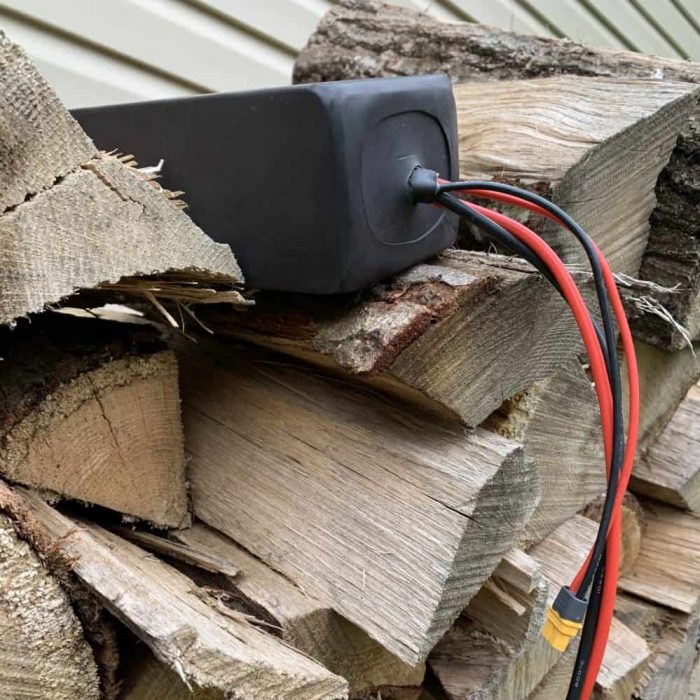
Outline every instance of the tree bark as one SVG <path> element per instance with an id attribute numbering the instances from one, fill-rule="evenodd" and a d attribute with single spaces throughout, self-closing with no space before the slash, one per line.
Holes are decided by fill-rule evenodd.
<path id="1" fill-rule="evenodd" d="M 700 65 L 686 61 L 666 59 L 629 52 L 588 47 L 572 41 L 520 35 L 494 28 L 470 24 L 446 24 L 419 13 L 371 0 L 344 0 L 325 16 L 295 63 L 294 82 L 305 82 L 446 72 L 457 82 L 520 79 L 567 75 L 700 82 Z M 700 214 L 700 184 L 692 167 L 700 150 L 699 107 L 686 121 L 677 144 L 656 185 L 657 206 L 652 216 L 650 237 L 640 274 L 643 278 L 670 287 L 680 284 L 680 294 L 658 296 L 680 323 L 686 326 L 695 339 L 700 331 L 700 238 L 693 224 Z M 649 342 L 671 349 L 680 349 L 684 341 L 678 332 L 654 315 L 645 315 L 635 322 L 637 334 Z"/>
<path id="2" fill-rule="evenodd" d="M 462 251 L 451 251 L 363 294 L 360 300 L 329 301 L 316 298 L 262 295 L 254 308 L 238 315 L 212 307 L 197 313 L 219 334 L 242 338 L 351 376 L 475 427 L 510 396 L 547 377 L 575 354 L 580 346 L 578 332 L 567 306 L 553 289 L 525 263 L 515 258 Z"/>

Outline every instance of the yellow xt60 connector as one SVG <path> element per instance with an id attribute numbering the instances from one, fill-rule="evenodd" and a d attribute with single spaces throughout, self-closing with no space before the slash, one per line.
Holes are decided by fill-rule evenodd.
<path id="1" fill-rule="evenodd" d="M 541 633 L 552 647 L 561 652 L 565 651 L 571 640 L 576 637 L 583 625 L 583 620 L 587 607 L 587 602 L 575 596 L 568 587 L 563 587 L 560 591 L 551 608 L 547 609 L 547 617 Z"/>
<path id="2" fill-rule="evenodd" d="M 565 651 L 570 643 L 571 639 L 575 638 L 582 627 L 582 623 L 562 619 L 559 614 L 552 608 L 547 609 L 547 618 L 542 630 L 542 634 L 551 646 L 555 649 L 561 652 Z"/>

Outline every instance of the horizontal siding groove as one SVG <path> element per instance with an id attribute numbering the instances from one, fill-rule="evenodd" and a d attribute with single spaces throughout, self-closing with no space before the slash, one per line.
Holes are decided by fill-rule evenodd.
<path id="1" fill-rule="evenodd" d="M 71 107 L 222 91 L 252 89 L 290 84 L 294 57 L 306 43 L 322 18 L 339 0 L 102 0 L 0 0 L 0 22 L 11 38 L 26 47 L 65 102 Z M 635 50 L 667 57 L 700 59 L 700 0 L 487 0 L 389 0 L 427 16 L 448 22 L 473 21 L 525 34 L 566 37 L 592 45 Z"/>

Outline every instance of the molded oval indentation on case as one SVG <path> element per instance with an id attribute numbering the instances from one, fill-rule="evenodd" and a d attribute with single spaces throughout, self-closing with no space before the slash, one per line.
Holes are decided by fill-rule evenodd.
<path id="1" fill-rule="evenodd" d="M 383 243 L 391 245 L 402 245 L 415 242 L 425 237 L 441 222 L 446 213 L 440 208 L 424 204 L 413 204 L 409 195 L 407 185 L 410 174 L 417 165 L 432 169 L 448 177 L 451 169 L 448 141 L 441 124 L 428 113 L 420 111 L 408 111 L 385 117 L 366 135 L 362 155 L 362 192 L 367 223 L 374 236 Z"/>

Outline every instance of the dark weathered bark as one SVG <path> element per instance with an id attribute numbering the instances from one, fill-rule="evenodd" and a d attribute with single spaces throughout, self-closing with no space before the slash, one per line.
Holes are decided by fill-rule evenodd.
<path id="1" fill-rule="evenodd" d="M 293 77 L 298 82 L 446 72 L 456 81 L 531 78 L 565 74 L 700 82 L 700 64 L 627 52 L 587 47 L 572 41 L 520 35 L 493 28 L 470 24 L 446 24 L 409 10 L 388 6 L 374 0 L 345 0 L 328 13 L 298 58 Z M 694 164 L 700 155 L 699 110 L 684 126 L 677 146 L 657 183 L 656 192 L 658 204 L 651 220 L 651 235 L 641 271 L 642 277 L 667 286 L 681 285 L 677 294 L 658 297 L 696 339 L 700 333 L 700 230 L 696 222 L 700 219 L 700 178 Z M 675 350 L 683 344 L 682 336 L 669 325 L 654 315 L 645 315 L 635 320 L 636 333 L 649 342 Z"/>

